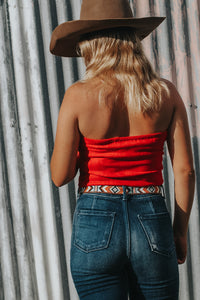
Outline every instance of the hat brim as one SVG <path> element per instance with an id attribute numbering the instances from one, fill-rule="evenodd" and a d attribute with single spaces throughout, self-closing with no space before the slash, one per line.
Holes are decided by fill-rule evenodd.
<path id="1" fill-rule="evenodd" d="M 147 17 L 145 18 L 134 18 L 112 19 L 90 20 L 81 20 L 69 21 L 61 24 L 55 28 L 52 34 L 50 46 L 50 52 L 55 55 L 59 56 L 68 57 L 79 57 L 76 50 L 77 44 L 80 40 L 81 36 L 88 33 L 101 30 L 114 28 L 121 27 L 129 27 L 134 29 L 141 41 L 147 36 L 157 27 L 162 23 L 165 17 Z"/>

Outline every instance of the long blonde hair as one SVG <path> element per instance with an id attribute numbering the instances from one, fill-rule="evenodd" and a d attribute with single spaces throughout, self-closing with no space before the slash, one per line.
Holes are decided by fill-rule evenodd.
<path id="1" fill-rule="evenodd" d="M 134 31 L 129 29 L 123 29 L 119 28 L 114 30 L 96 32 L 86 36 L 79 43 L 79 47 L 80 55 L 84 57 L 86 67 L 86 71 L 83 82 L 95 77 L 99 77 L 109 84 L 115 82 L 115 88 L 113 89 L 118 96 L 123 94 L 123 98 L 125 103 L 128 108 L 135 112 L 150 112 L 159 111 L 162 100 L 163 92 L 169 93 L 166 83 L 164 83 L 153 69 L 143 51 L 141 42 Z"/>

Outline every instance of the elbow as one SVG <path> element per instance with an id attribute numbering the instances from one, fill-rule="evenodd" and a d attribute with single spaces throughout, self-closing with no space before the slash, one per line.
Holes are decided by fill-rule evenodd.
<path id="1" fill-rule="evenodd" d="M 187 180 L 189 183 L 190 184 L 193 186 L 195 185 L 195 171 L 196 170 L 193 169 L 185 171 L 185 176 L 187 179 Z"/>
<path id="2" fill-rule="evenodd" d="M 68 183 L 74 178 L 76 174 L 76 170 L 71 168 L 69 169 L 63 168 L 62 166 L 58 167 L 58 165 L 57 165 L 51 161 L 50 165 L 51 179 L 56 187 L 60 187 Z"/>
<path id="3" fill-rule="evenodd" d="M 185 167 L 178 169 L 174 169 L 174 173 L 175 175 L 185 177 L 189 179 L 187 180 L 195 181 L 195 171 L 193 167 Z"/>
<path id="4" fill-rule="evenodd" d="M 56 176 L 53 174 L 51 174 L 51 179 L 56 187 L 60 187 L 70 182 L 75 176 L 76 175 L 70 175 L 64 177 L 66 178 L 62 178 L 58 176 Z"/>
<path id="5" fill-rule="evenodd" d="M 62 186 L 62 185 L 59 179 L 51 172 L 51 179 L 55 186 L 58 187 Z"/>
<path id="6" fill-rule="evenodd" d="M 51 179 L 56 187 L 60 187 L 65 184 L 63 184 L 63 183 L 53 177 L 51 177 Z"/>
<path id="7" fill-rule="evenodd" d="M 195 176 L 195 172 L 194 168 L 188 168 L 190 169 L 185 169 L 184 168 L 183 173 L 190 178 L 194 178 Z"/>
<path id="8" fill-rule="evenodd" d="M 186 175 L 187 173 L 187 177 L 188 177 L 190 181 L 195 182 L 195 170 L 193 169 L 189 169 L 191 170 L 187 170 Z"/>
<path id="9" fill-rule="evenodd" d="M 52 164 L 51 162 L 50 167 L 51 179 L 55 186 L 58 187 L 62 186 L 61 181 L 59 177 L 59 175 L 58 177 L 52 165 Z"/>
<path id="10" fill-rule="evenodd" d="M 71 178 L 67 178 L 63 181 L 52 177 L 51 178 L 53 182 L 56 187 L 60 187 L 66 184 L 72 180 Z"/>

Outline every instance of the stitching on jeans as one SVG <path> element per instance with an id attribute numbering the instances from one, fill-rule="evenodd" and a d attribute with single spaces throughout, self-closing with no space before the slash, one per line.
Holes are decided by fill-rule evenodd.
<path id="1" fill-rule="evenodd" d="M 137 215 L 139 221 L 144 231 L 146 237 L 148 241 L 148 243 L 151 249 L 151 251 L 159 254 L 165 256 L 170 257 L 175 248 L 175 246 L 174 245 L 169 248 L 168 251 L 164 252 L 160 250 L 160 251 L 155 248 L 153 243 L 152 242 L 149 237 L 149 235 L 142 221 L 142 219 L 147 220 L 151 219 L 155 219 L 159 216 L 167 217 L 169 213 L 167 212 L 163 212 L 161 213 L 153 214 L 149 214 L 145 216 L 145 215 L 143 216 Z"/>
<path id="2" fill-rule="evenodd" d="M 77 216 L 80 215 L 84 215 L 103 216 L 112 217 L 111 221 L 111 225 L 109 230 L 109 234 L 106 240 L 105 239 L 98 242 L 98 241 L 94 243 L 89 245 L 84 245 L 84 241 L 83 243 L 80 239 L 76 238 L 76 236 L 75 234 L 74 240 L 74 244 L 77 248 L 86 253 L 101 250 L 108 248 L 110 241 L 113 229 L 115 218 L 116 212 L 100 211 L 95 211 L 80 209 L 81 210 L 77 211 Z M 93 249 L 88 249 L 90 246 L 90 248 L 94 245 L 93 244 L 97 247 Z M 78 242 L 79 244 L 76 243 Z M 104 243 L 107 242 L 106 244 Z"/>
<path id="3" fill-rule="evenodd" d="M 151 243 L 151 242 L 148 235 L 146 230 L 140 218 L 140 215 L 137 215 L 137 216 L 142 227 L 148 240 L 149 245 L 151 249 L 152 252 L 153 250 Z"/>

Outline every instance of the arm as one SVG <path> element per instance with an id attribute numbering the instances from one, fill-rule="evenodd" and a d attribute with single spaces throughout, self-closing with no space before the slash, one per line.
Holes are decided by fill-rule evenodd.
<path id="1" fill-rule="evenodd" d="M 172 120 L 168 132 L 168 148 L 172 163 L 174 175 L 175 201 L 175 208 L 173 225 L 174 237 L 177 252 L 178 262 L 179 264 L 184 263 L 186 258 L 187 248 L 187 234 L 189 218 L 193 202 L 195 181 L 195 176 L 193 164 L 193 160 L 190 136 L 189 132 L 189 128 L 186 110 L 183 101 L 175 88 L 171 83 L 170 88 L 171 96 L 174 102 L 174 112 Z"/>
<path id="2" fill-rule="evenodd" d="M 67 183 L 72 180 L 75 176 L 77 171 L 77 157 L 78 149 L 79 145 L 80 135 L 78 127 L 78 119 L 76 111 L 77 94 L 75 86 L 71 86 L 66 92 L 61 106 L 58 118 L 56 135 L 54 147 L 50 165 L 51 172 L 51 176 L 53 181 L 56 186 L 61 186 Z"/>

